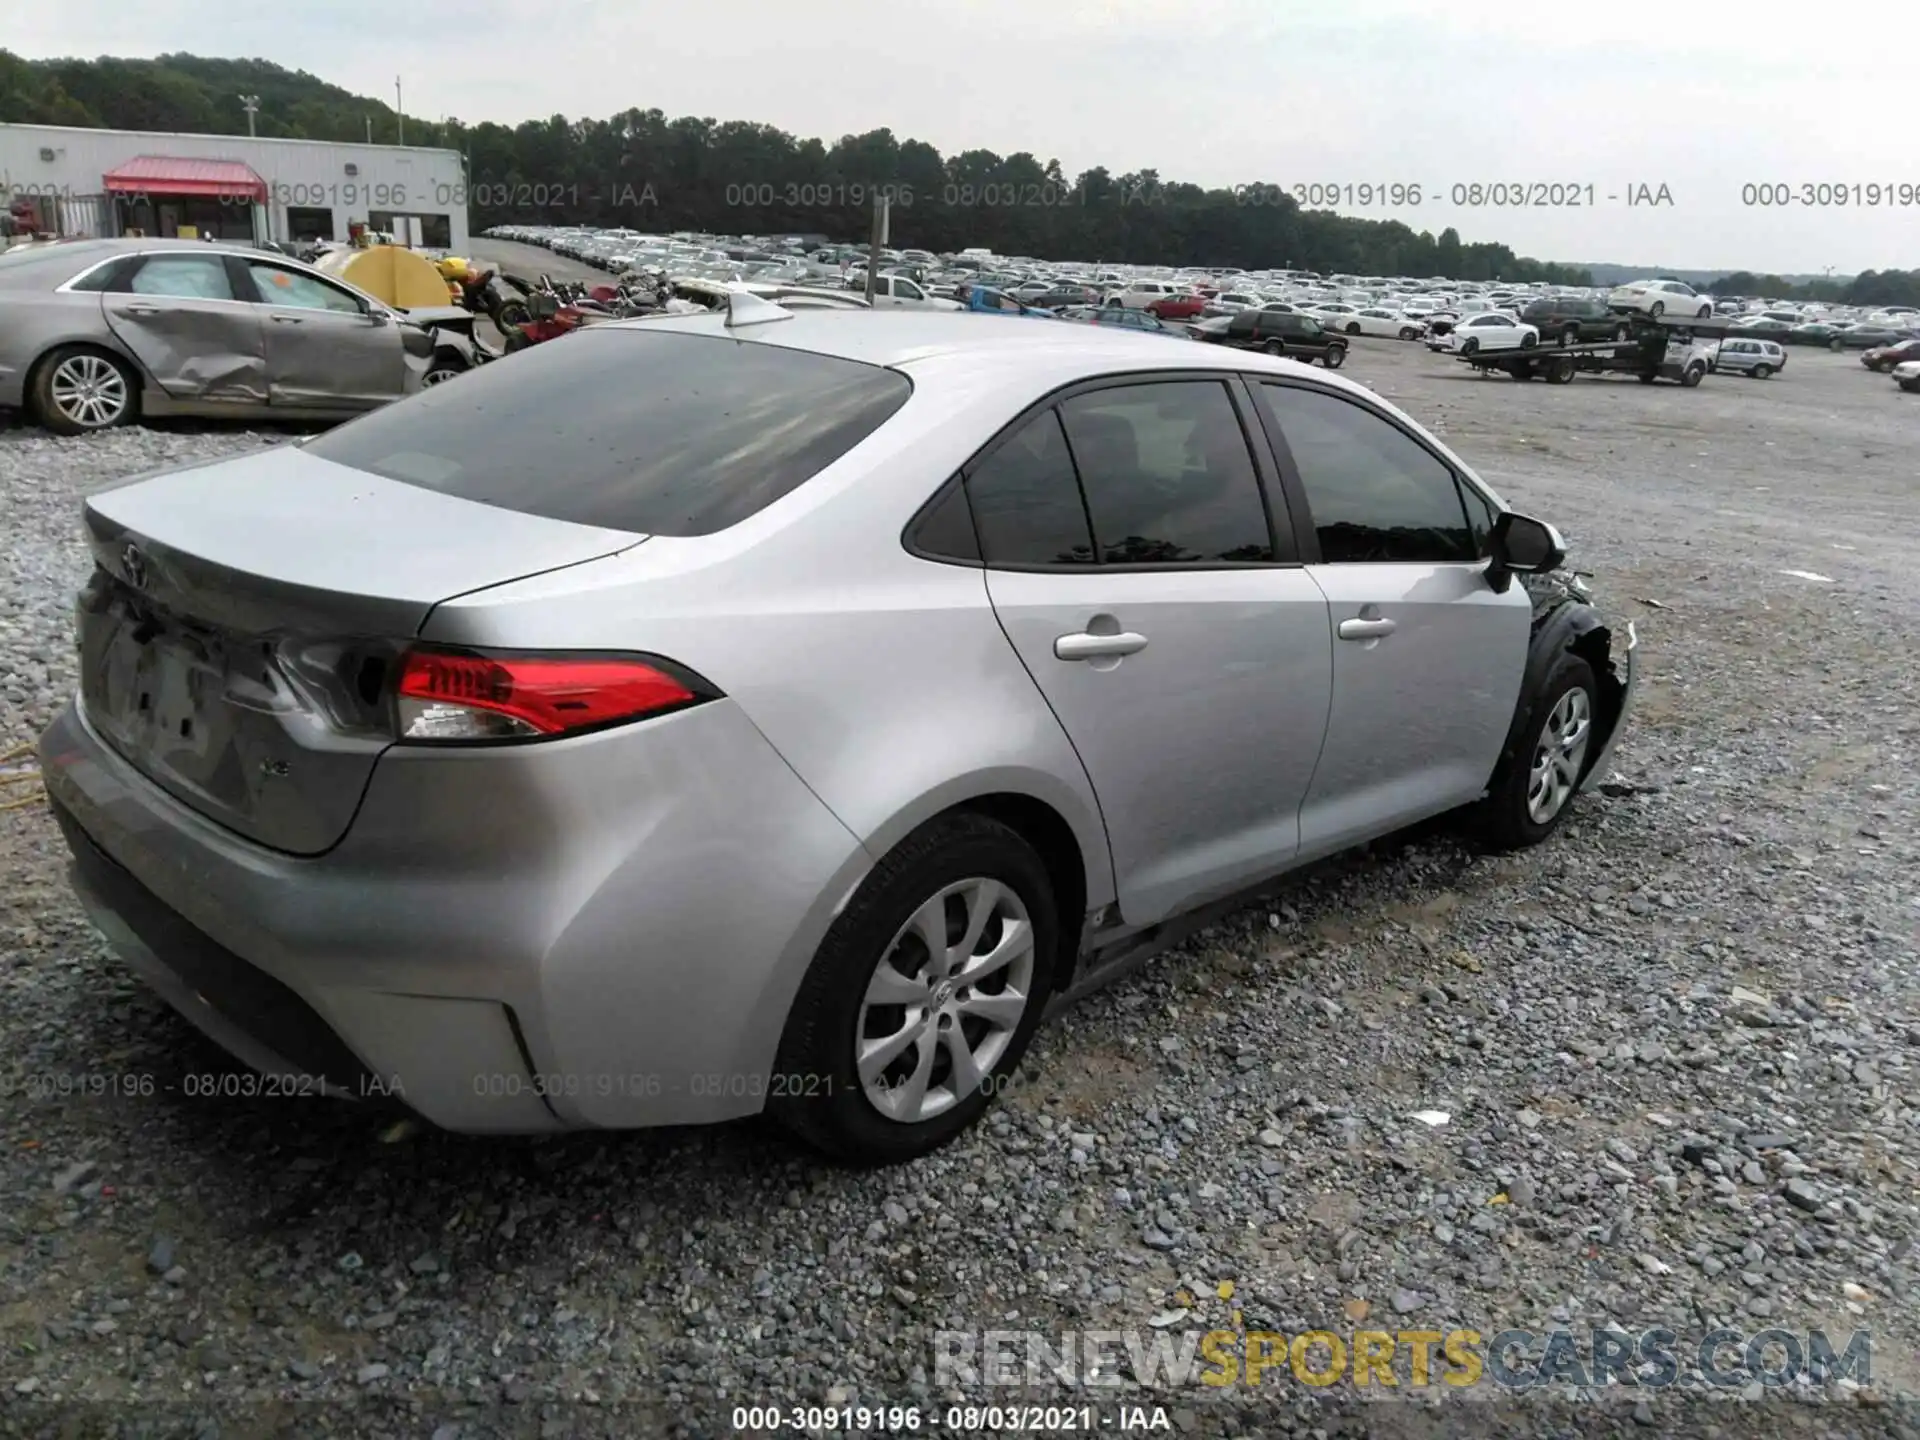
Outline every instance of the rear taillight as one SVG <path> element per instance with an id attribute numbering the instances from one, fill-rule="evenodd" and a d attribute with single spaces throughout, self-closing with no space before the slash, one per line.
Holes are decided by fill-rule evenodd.
<path id="1" fill-rule="evenodd" d="M 704 680 L 658 657 L 622 654 L 494 652 L 417 648 L 401 657 L 395 689 L 397 737 L 407 743 L 466 743 L 545 739 L 613 726 L 681 709 L 719 696 Z"/>

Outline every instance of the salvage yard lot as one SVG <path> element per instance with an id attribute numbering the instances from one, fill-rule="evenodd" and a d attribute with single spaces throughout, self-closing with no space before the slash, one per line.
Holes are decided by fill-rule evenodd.
<path id="1" fill-rule="evenodd" d="M 1914 1243 L 1920 1216 L 1920 684 L 1920 402 L 1847 356 L 1801 352 L 1770 382 L 1716 375 L 1694 390 L 1586 377 L 1562 387 L 1483 377 L 1414 345 L 1359 340 L 1345 370 L 1433 428 L 1519 509 L 1557 522 L 1601 598 L 1638 625 L 1643 690 L 1610 782 L 1542 849 L 1494 860 L 1467 852 L 1441 826 L 1317 868 L 1041 1032 L 1021 1087 L 982 1126 L 927 1162 L 865 1175 L 832 1170 L 748 1124 L 715 1132 L 497 1141 L 391 1129 L 391 1118 L 325 1101 L 188 1095 L 231 1067 L 106 956 L 64 887 L 62 841 L 43 810 L 0 812 L 0 1237 L 0 1379 L 10 1400 L 165 1398 L 172 1414 L 246 1414 L 262 1399 L 423 1400 L 418 1412 L 304 1411 L 306 1432 L 427 1434 L 443 1421 L 549 1420 L 580 1434 L 614 1406 L 624 1433 L 725 1433 L 732 1404 L 944 1402 L 932 1372 L 937 1330 L 1123 1330 L 1191 1308 L 1165 1328 L 1306 1330 L 1592 1327 L 1874 1332 L 1873 1390 L 1920 1386 Z M 285 437 L 177 427 L 56 441 L 28 428 L 0 432 L 0 751 L 33 737 L 72 684 L 68 597 L 84 574 L 77 497 L 119 475 Z M 1271 1433 L 1305 1401 L 1338 1411 L 1355 1397 L 1287 1383 L 1152 1396 L 1214 1434 Z M 1667 1393 L 1646 1396 L 1665 1434 L 1726 1422 Z M 1849 1404 L 1835 1431 L 1885 1423 Z M 968 1400 L 1044 1398 L 969 1386 Z"/>

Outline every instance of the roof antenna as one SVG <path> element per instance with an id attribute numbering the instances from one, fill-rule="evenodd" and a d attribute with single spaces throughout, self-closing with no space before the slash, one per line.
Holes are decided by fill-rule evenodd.
<path id="1" fill-rule="evenodd" d="M 793 312 L 777 304 L 759 297 L 743 289 L 730 289 L 728 293 L 726 329 L 793 318 Z"/>

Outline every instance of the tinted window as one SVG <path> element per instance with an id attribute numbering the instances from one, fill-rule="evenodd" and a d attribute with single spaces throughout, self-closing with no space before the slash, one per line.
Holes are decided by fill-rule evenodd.
<path id="1" fill-rule="evenodd" d="M 339 427 L 307 444 L 311 454 L 426 488 L 547 518 L 653 534 L 687 536 L 714 533 L 749 517 L 843 456 L 898 411 L 912 390 L 904 376 L 883 368 L 781 347 L 714 337 L 603 327 L 537 347 Z"/>
<path id="2" fill-rule="evenodd" d="M 913 527 L 911 541 L 915 548 L 926 555 L 978 565 L 981 560 L 980 549 L 965 489 L 961 484 L 950 484 Z"/>
<path id="3" fill-rule="evenodd" d="M 1089 565 L 1094 563 L 1093 542 L 1080 489 L 1058 416 L 1049 408 L 1010 436 L 969 472 L 966 484 L 983 557 L 988 565 Z"/>
<path id="4" fill-rule="evenodd" d="M 1310 504 L 1324 563 L 1466 561 L 1476 558 L 1478 550 L 1451 469 L 1392 424 L 1355 404 L 1323 392 L 1264 383 L 1257 390 L 1285 440 Z"/>
<path id="5" fill-rule="evenodd" d="M 223 258 L 217 254 L 205 256 L 160 255 L 148 258 L 132 277 L 129 288 L 133 293 L 182 298 L 229 300 L 234 298 Z"/>
<path id="6" fill-rule="evenodd" d="M 1459 491 L 1467 510 L 1476 556 L 1485 557 L 1491 553 L 1490 544 L 1491 532 L 1498 513 L 1492 502 L 1472 486 L 1463 482 L 1457 482 Z"/>
<path id="7" fill-rule="evenodd" d="M 1251 456 L 1225 386 L 1211 381 L 1128 386 L 1075 397 L 1061 406 L 1103 564 L 1236 561 L 1255 562 L 1273 559 L 1265 510 Z"/>
<path id="8" fill-rule="evenodd" d="M 352 294 L 310 276 L 268 263 L 248 262 L 248 272 L 263 302 L 270 305 L 296 308 L 325 310 L 354 315 L 362 313 L 361 304 Z"/>

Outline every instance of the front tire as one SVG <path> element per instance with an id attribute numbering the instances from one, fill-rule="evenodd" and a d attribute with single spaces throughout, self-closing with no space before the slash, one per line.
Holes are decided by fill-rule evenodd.
<path id="1" fill-rule="evenodd" d="M 72 436 L 110 429 L 136 419 L 139 407 L 139 380 L 131 368 L 113 356 L 91 347 L 74 345 L 56 348 L 36 369 L 31 389 L 34 415 L 46 429 L 58 435 Z"/>
<path id="2" fill-rule="evenodd" d="M 1270 356 L 1279 357 L 1284 355 L 1284 345 L 1276 340 L 1269 340 L 1262 348 L 1265 354 Z"/>
<path id="3" fill-rule="evenodd" d="M 1337 369 L 1341 367 L 1346 356 L 1346 348 L 1342 345 L 1329 346 L 1322 360 L 1324 368 Z"/>
<path id="4" fill-rule="evenodd" d="M 438 385 L 465 373 L 470 368 L 464 361 L 446 357 L 435 358 L 421 378 L 422 388 Z"/>
<path id="5" fill-rule="evenodd" d="M 1664 302 L 1657 301 L 1652 304 L 1648 313 L 1653 318 L 1657 319 L 1663 316 L 1665 312 Z"/>
<path id="6" fill-rule="evenodd" d="M 971 1126 L 1007 1086 L 1041 1018 L 1051 989 L 1060 927 L 1046 865 L 1019 833 L 988 817 L 962 812 L 934 820 L 906 838 L 877 865 L 826 935 L 790 1011 L 775 1067 L 770 1114 L 798 1138 L 836 1158 L 856 1164 L 893 1164 L 926 1155 Z"/>
<path id="7" fill-rule="evenodd" d="M 1564 821 L 1584 777 L 1587 758 L 1593 746 L 1598 690 L 1593 670 L 1586 660 L 1572 653 L 1561 654 L 1534 700 L 1511 764 L 1471 815 L 1472 828 L 1489 848 L 1503 852 L 1540 844 Z"/>
<path id="8" fill-rule="evenodd" d="M 1355 322 L 1347 324 L 1344 332 L 1350 336 L 1357 336 L 1361 334 L 1361 327 Z"/>

